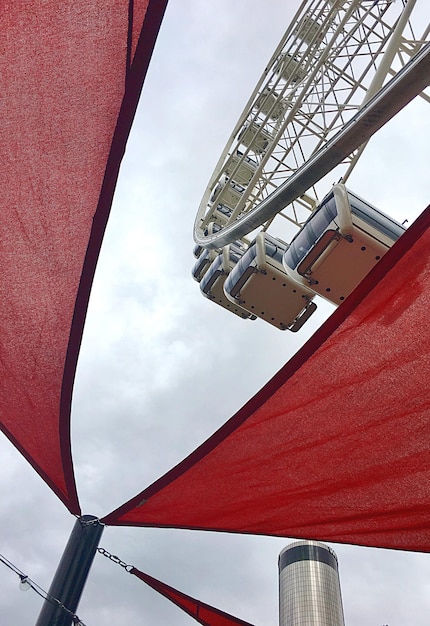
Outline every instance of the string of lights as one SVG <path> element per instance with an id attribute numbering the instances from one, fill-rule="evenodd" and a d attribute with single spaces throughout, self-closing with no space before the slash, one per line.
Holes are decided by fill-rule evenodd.
<path id="1" fill-rule="evenodd" d="M 86 626 L 82 620 L 74 613 L 61 603 L 62 602 L 44 590 L 12 563 L 7 558 L 0 554 L 0 562 L 16 574 L 20 578 L 19 587 L 23 592 L 31 589 L 44 599 L 57 606 L 71 617 L 72 621 L 75 626 Z"/>

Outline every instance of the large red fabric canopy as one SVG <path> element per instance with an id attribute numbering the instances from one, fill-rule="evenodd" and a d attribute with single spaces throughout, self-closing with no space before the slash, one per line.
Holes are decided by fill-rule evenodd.
<path id="1" fill-rule="evenodd" d="M 199 623 L 205 626 L 253 626 L 248 622 L 244 621 L 196 599 L 181 592 L 161 581 L 156 579 L 132 566 L 129 572 L 139 578 L 159 593 L 167 598 L 192 617 Z"/>
<path id="2" fill-rule="evenodd" d="M 70 449 L 70 409 L 73 381 L 91 284 L 123 153 L 141 89 L 167 0 L 45 0 L 42 4 L 31 0 L 3 1 L 0 12 L 2 43 L 1 73 L 2 77 L 1 174 L 0 257 L 1 261 L 0 408 L 1 428 L 72 512 L 79 513 Z"/>
<path id="3" fill-rule="evenodd" d="M 410 550 L 430 551 L 430 330 L 427 323 L 430 303 L 430 206 L 393 247 L 355 291 L 284 368 L 253 398 L 215 434 L 185 460 L 126 504 L 104 518 L 106 524 L 189 528 L 295 537 Z"/>

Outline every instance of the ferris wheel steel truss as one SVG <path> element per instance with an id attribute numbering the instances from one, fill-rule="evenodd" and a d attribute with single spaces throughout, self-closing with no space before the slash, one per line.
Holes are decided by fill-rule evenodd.
<path id="1" fill-rule="evenodd" d="M 328 173 L 354 150 L 365 142 L 378 130 L 427 87 L 430 79 L 430 41 L 407 66 L 406 66 L 369 101 L 362 108 L 345 126 L 301 167 L 269 196 L 260 203 L 248 219 L 205 237 L 206 248 L 215 249 L 231 242 L 233 238 L 240 239 L 263 223 L 269 221 L 277 214 L 296 199 L 300 197 L 323 176 Z"/>
<path id="2" fill-rule="evenodd" d="M 300 227 L 318 202 L 314 184 L 340 163 L 344 167 L 344 181 L 354 166 L 366 142 L 375 131 L 429 84 L 427 39 L 429 27 L 417 38 L 411 26 L 410 19 L 416 0 L 403 3 L 401 12 L 390 0 L 304 0 L 267 66 L 236 125 L 216 166 L 200 205 L 195 222 L 194 237 L 197 244 L 206 248 L 219 248 L 247 235 L 259 227 L 267 229 L 274 217 L 279 215 L 295 226 Z M 380 89 L 387 78 L 394 77 L 388 89 Z M 372 117 L 381 105 L 385 112 L 383 116 L 378 113 L 371 124 Z"/>

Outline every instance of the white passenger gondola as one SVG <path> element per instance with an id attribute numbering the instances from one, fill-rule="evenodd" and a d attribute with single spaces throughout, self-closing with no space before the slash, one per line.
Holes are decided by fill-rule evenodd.
<path id="1" fill-rule="evenodd" d="M 265 88 L 256 101 L 255 106 L 261 114 L 277 121 L 284 113 L 287 107 L 287 103 L 285 99 L 281 98 L 277 92 L 269 88 Z"/>
<path id="2" fill-rule="evenodd" d="M 286 274 L 281 260 L 288 245 L 261 231 L 257 236 L 255 241 L 240 259 L 225 281 L 224 291 L 228 299 L 260 318 L 283 330 L 288 329 L 294 332 L 298 330 L 316 309 L 316 305 L 311 301 L 315 295 L 309 288 L 297 282 Z"/>
<path id="3" fill-rule="evenodd" d="M 200 255 L 197 260 L 192 270 L 192 274 L 194 279 L 199 283 L 209 268 L 212 262 L 217 256 L 217 252 L 205 249 Z"/>
<path id="4" fill-rule="evenodd" d="M 344 184 L 337 184 L 332 189 L 295 237 L 284 254 L 283 261 L 287 273 L 293 278 L 335 304 L 340 304 L 353 290 L 405 230 L 403 226 L 345 188 Z"/>
<path id="5" fill-rule="evenodd" d="M 297 38 L 301 40 L 310 46 L 313 45 L 319 45 L 323 43 L 324 37 L 324 29 L 322 29 L 321 24 L 310 15 L 306 14 L 297 25 L 293 32 Z"/>
<path id="6" fill-rule="evenodd" d="M 193 255 L 196 257 L 194 258 L 199 258 L 202 253 L 204 250 L 203 246 L 196 244 L 193 249 Z"/>
<path id="7" fill-rule="evenodd" d="M 257 161 L 248 155 L 244 155 L 240 150 L 236 150 L 235 154 L 233 154 L 227 162 L 225 172 L 227 176 L 232 178 L 236 182 L 241 185 L 246 187 L 251 180 L 258 166 Z"/>
<path id="8" fill-rule="evenodd" d="M 240 200 L 245 188 L 231 179 L 230 181 L 226 175 L 221 183 L 220 181 L 216 186 L 211 196 L 211 202 L 216 202 L 231 209 L 235 208 Z"/>
<path id="9" fill-rule="evenodd" d="M 272 136 L 270 132 L 256 122 L 252 121 L 251 123 L 246 123 L 238 135 L 238 139 L 241 143 L 243 145 L 256 154 L 261 154 L 265 152 L 272 140 Z"/>
<path id="10" fill-rule="evenodd" d="M 279 58 L 274 69 L 274 71 L 278 74 L 290 85 L 294 85 L 302 80 L 306 77 L 306 71 L 299 59 L 294 57 L 290 54 L 284 53 Z"/>
<path id="11" fill-rule="evenodd" d="M 256 319 L 256 316 L 239 306 L 237 302 L 233 302 L 228 299 L 224 292 L 224 284 L 228 275 L 240 259 L 244 252 L 244 247 L 239 241 L 223 248 L 222 253 L 215 258 L 205 273 L 200 283 L 200 288 L 203 295 L 224 308 L 244 319 Z"/>

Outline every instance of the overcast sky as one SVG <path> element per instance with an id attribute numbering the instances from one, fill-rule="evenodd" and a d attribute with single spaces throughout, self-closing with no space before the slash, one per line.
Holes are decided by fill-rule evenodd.
<path id="1" fill-rule="evenodd" d="M 123 166 L 93 288 L 75 387 L 72 420 L 72 445 L 82 513 L 103 516 L 139 492 L 188 454 L 258 391 L 325 319 L 332 307 L 323 303 L 299 335 L 277 330 L 261 321 L 243 321 L 201 297 L 198 285 L 191 279 L 194 217 L 211 172 L 239 114 L 299 3 L 255 0 L 170 0 L 150 67 Z M 201 600 L 260 626 L 277 625 L 277 554 L 290 540 L 177 530 L 106 528 L 100 544 L 128 563 Z M 3 435 L 0 439 L 1 468 L 0 552 L 47 590 L 75 521 L 72 516 Z M 349 546 L 333 546 L 338 555 L 346 622 L 348 626 L 427 626 L 430 609 L 430 556 Z M 372 140 L 349 182 L 349 187 L 400 221 L 416 217 L 429 202 L 428 149 L 429 139 L 428 104 L 417 99 Z M 190 625 L 196 622 L 119 567 L 97 554 L 78 613 L 87 626 Z M 19 592 L 17 576 L 0 566 L 0 625 L 34 624 L 42 603 L 34 592 Z M 422 19 L 428 21 L 428 0 L 420 0 Z"/>

